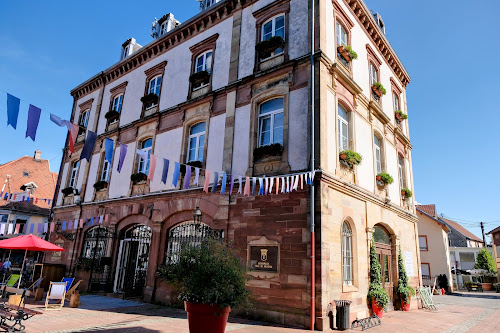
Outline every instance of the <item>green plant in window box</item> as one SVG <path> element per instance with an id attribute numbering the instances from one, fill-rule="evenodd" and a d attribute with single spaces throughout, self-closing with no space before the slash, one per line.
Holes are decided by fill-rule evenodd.
<path id="1" fill-rule="evenodd" d="M 272 52 L 273 52 L 279 48 L 283 48 L 285 46 L 285 42 L 283 38 L 279 36 L 274 36 L 269 39 L 264 41 L 262 41 L 256 44 L 255 48 L 258 54 L 260 59 L 264 59 L 270 57 Z"/>
<path id="2" fill-rule="evenodd" d="M 157 95 L 154 93 L 150 93 L 148 94 L 147 94 L 140 99 L 142 103 L 157 103 L 158 101 L 158 95 Z"/>
<path id="3" fill-rule="evenodd" d="M 351 62 L 352 60 L 356 60 L 358 57 L 357 53 L 356 52 L 352 50 L 351 46 L 344 44 L 338 47 L 338 51 L 346 61 Z"/>
<path id="4" fill-rule="evenodd" d="M 392 184 L 394 180 L 393 180 L 392 176 L 385 172 L 382 172 L 378 174 L 377 173 L 376 180 L 383 183 L 384 184 Z"/>
<path id="5" fill-rule="evenodd" d="M 147 175 L 145 173 L 139 172 L 131 175 L 131 182 L 132 180 L 133 184 L 136 184 L 140 182 L 148 180 L 147 179 Z"/>
<path id="6" fill-rule="evenodd" d="M 118 112 L 115 110 L 111 110 L 109 111 L 105 114 L 105 118 L 108 120 L 112 120 L 115 119 L 119 117 L 119 112 Z"/>
<path id="7" fill-rule="evenodd" d="M 401 195 L 406 199 L 410 198 L 414 195 L 413 194 L 410 190 L 406 188 L 402 188 L 401 191 Z"/>
<path id="8" fill-rule="evenodd" d="M 61 192 L 62 192 L 64 196 L 68 196 L 69 195 L 74 194 L 74 188 L 72 187 L 68 187 L 61 190 Z"/>
<path id="9" fill-rule="evenodd" d="M 103 180 L 99 181 L 98 181 L 93 185 L 96 191 L 99 191 L 108 187 L 108 182 Z"/>
<path id="10" fill-rule="evenodd" d="M 395 115 L 396 119 L 398 122 L 399 123 L 408 118 L 409 117 L 400 110 L 396 110 L 398 111 L 395 111 Z"/>
<path id="11" fill-rule="evenodd" d="M 386 94 L 386 90 L 380 82 L 375 82 L 372 86 L 372 91 L 380 98 L 381 96 Z"/>
<path id="12" fill-rule="evenodd" d="M 208 83 L 210 78 L 210 73 L 207 71 L 200 71 L 190 75 L 189 80 L 193 86 L 197 86 Z"/>
<path id="13" fill-rule="evenodd" d="M 362 156 L 358 153 L 350 150 L 344 150 L 339 153 L 339 157 L 340 161 L 349 167 L 351 167 L 354 165 L 358 165 L 360 164 L 362 160 Z"/>
<path id="14" fill-rule="evenodd" d="M 183 175 L 185 175 L 186 171 L 186 166 L 187 164 L 188 165 L 194 168 L 199 168 L 201 169 L 203 165 L 201 161 L 197 160 L 195 161 L 191 161 L 186 163 L 186 165 L 185 165 L 183 164 L 180 165 L 180 173 Z"/>
<path id="15" fill-rule="evenodd" d="M 284 148 L 282 144 L 278 143 L 273 143 L 275 144 L 272 144 L 255 148 L 253 154 L 254 162 L 256 162 L 262 159 L 267 157 L 278 156 L 282 156 Z"/>

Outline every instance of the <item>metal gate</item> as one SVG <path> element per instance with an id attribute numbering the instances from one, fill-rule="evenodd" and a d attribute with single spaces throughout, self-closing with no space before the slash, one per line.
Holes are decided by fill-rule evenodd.
<path id="1" fill-rule="evenodd" d="M 114 287 L 114 292 L 123 293 L 123 298 L 137 297 L 142 296 L 144 286 L 145 286 L 149 257 L 149 252 L 152 233 L 152 229 L 144 225 L 136 225 L 126 231 L 122 240 L 121 238 L 117 262 Z"/>

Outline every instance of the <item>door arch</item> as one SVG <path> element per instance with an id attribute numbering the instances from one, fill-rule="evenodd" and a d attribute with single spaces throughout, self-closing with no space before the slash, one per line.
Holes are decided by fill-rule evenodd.
<path id="1" fill-rule="evenodd" d="M 378 260 L 379 260 L 381 268 L 381 282 L 382 286 L 387 292 L 389 294 L 390 302 L 388 305 L 392 307 L 394 296 L 393 289 L 394 291 L 394 269 L 393 256 L 391 236 L 389 232 L 386 228 L 381 225 L 375 225 L 374 230 L 373 237 L 375 244 L 376 251 Z"/>
<path id="2" fill-rule="evenodd" d="M 133 297 L 142 296 L 144 286 L 145 286 L 149 258 L 149 254 L 152 232 L 151 228 L 142 224 L 137 224 L 132 226 L 123 232 L 120 239 L 115 278 L 114 289 L 114 293 L 123 293 L 125 297 Z"/>

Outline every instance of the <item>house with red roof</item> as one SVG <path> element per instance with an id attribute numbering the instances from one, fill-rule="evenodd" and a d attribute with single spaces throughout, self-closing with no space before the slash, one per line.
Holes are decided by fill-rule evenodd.
<path id="1" fill-rule="evenodd" d="M 500 272 L 500 226 L 499 226 L 487 233 L 487 235 L 491 235 L 493 248 L 493 252 L 497 270 Z M 500 274 L 499 272 L 499 276 L 500 278 Z"/>

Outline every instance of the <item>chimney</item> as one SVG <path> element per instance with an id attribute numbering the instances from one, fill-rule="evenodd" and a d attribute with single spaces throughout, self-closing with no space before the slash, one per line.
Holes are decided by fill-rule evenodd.
<path id="1" fill-rule="evenodd" d="M 124 59 L 138 50 L 143 47 L 139 44 L 138 44 L 135 38 L 129 38 L 122 44 L 121 51 L 120 60 Z"/>
<path id="2" fill-rule="evenodd" d="M 40 150 L 36 150 L 34 154 L 34 160 L 36 161 L 40 161 L 41 159 L 41 152 Z"/>

